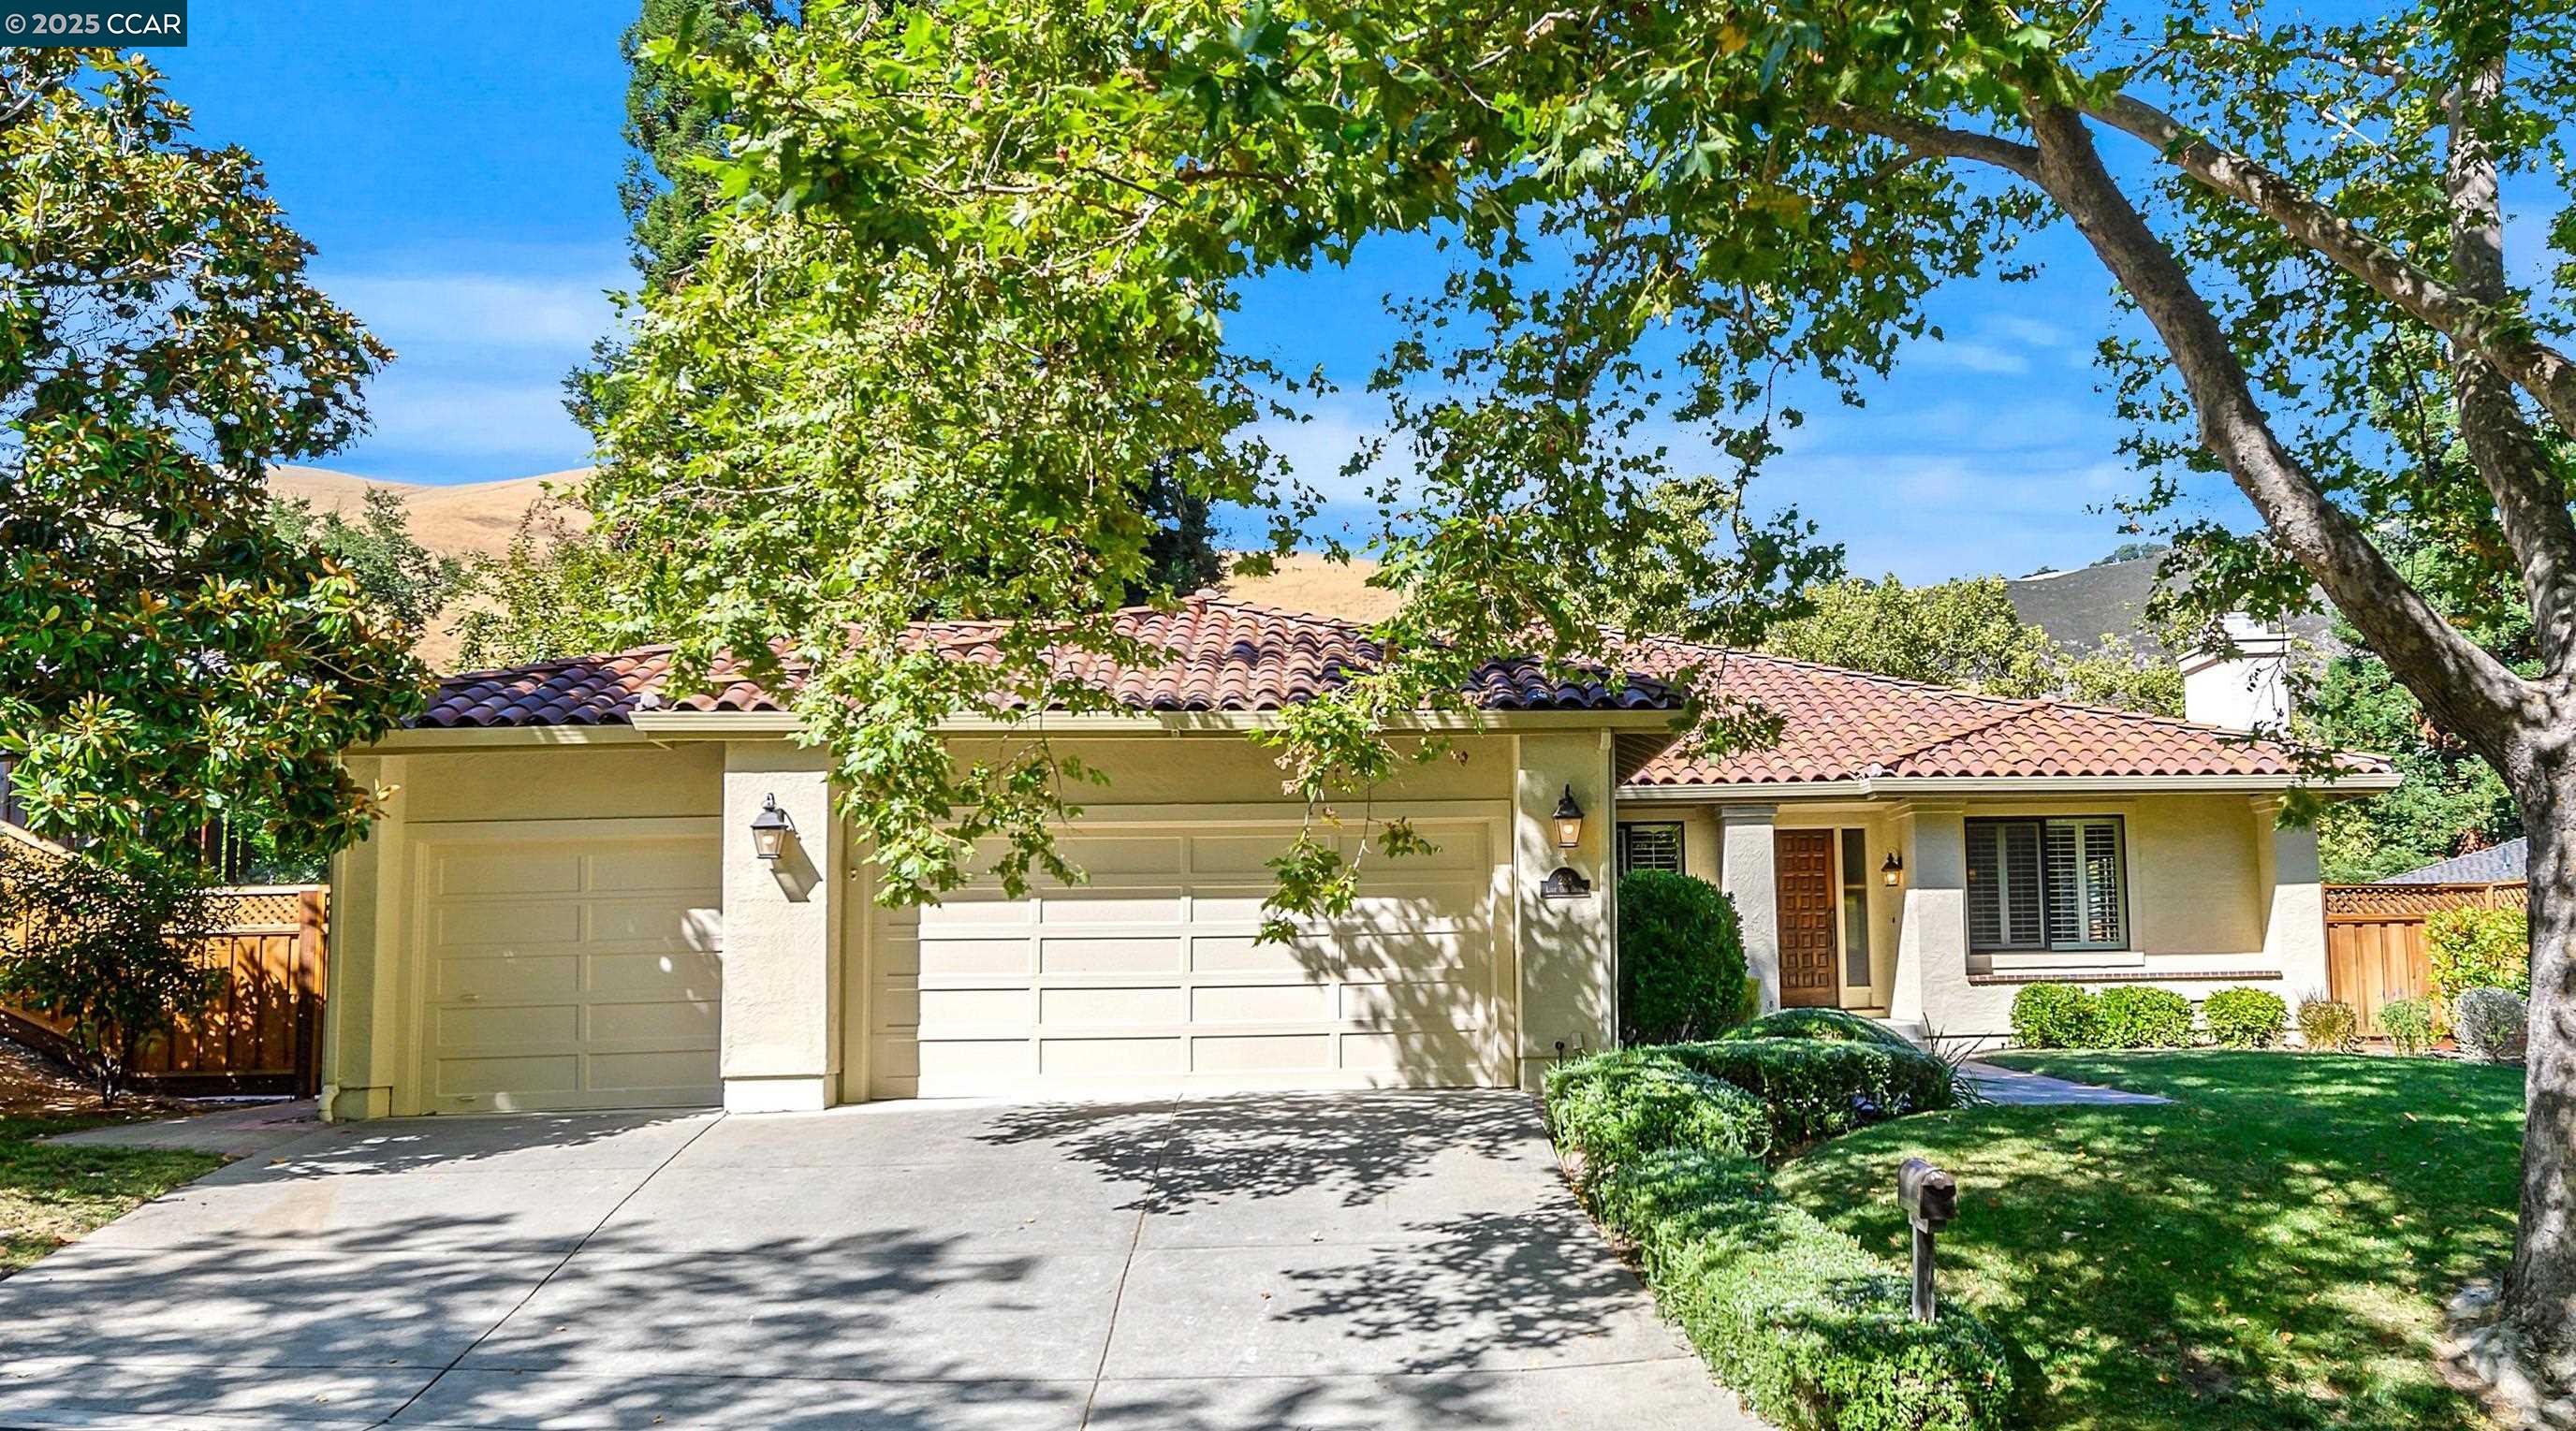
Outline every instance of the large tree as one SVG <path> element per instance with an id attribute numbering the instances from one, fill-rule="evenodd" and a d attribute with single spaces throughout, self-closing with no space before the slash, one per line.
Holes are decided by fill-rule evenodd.
<path id="1" fill-rule="evenodd" d="M 1538 0 L 1173 0 L 1144 7 L 820 0 L 755 53 L 682 65 L 737 123 L 723 184 L 739 197 L 689 282 L 644 315 L 602 514 L 676 553 L 661 602 L 690 660 L 780 645 L 817 665 L 806 703 L 903 898 L 953 880 L 963 835 L 1008 833 L 1018 859 L 1042 856 L 1058 789 L 1037 742 L 996 763 L 951 771 L 927 733 L 940 717 L 1056 690 L 1040 648 L 1110 644 L 1098 613 L 1140 568 L 1143 474 L 1167 460 L 1186 491 L 1271 505 L 1292 539 L 1303 509 L 1247 426 L 1300 389 L 1224 345 L 1221 321 L 1260 270 L 1343 258 L 1374 232 L 1436 230 L 1457 264 L 1377 374 L 1397 424 L 1380 579 L 1402 596 L 1388 670 L 1288 722 L 1285 758 L 1309 795 L 1385 772 L 1395 711 L 1448 696 L 1467 660 L 1534 639 L 1552 657 L 1591 648 L 1600 621 L 1728 637 L 1776 601 L 1804 530 L 1746 523 L 1730 484 L 1775 451 L 1784 371 L 1851 393 L 1927 334 L 1934 289 L 1994 269 L 2035 224 L 2068 224 L 2130 305 L 2105 342 L 2152 508 L 2215 473 L 2250 500 L 2259 531 L 2178 522 L 2200 610 L 2278 617 L 2319 588 L 2433 716 L 2483 754 L 2513 791 L 2533 842 L 2533 1027 L 2523 1204 L 2498 1365 L 2576 1374 L 2576 526 L 2554 440 L 2576 426 L 2576 366 L 2565 350 L 2567 279 L 2508 253 L 2507 191 L 2563 201 L 2576 14 L 2491 0 L 2420 0 L 2338 26 L 2273 19 L 2258 2 L 1972 6 L 1904 0 L 1577 4 Z M 925 589 L 982 614 L 1051 618 L 991 665 L 966 672 L 900 639 Z M 2520 674 L 2442 612 L 2502 596 L 2530 610 L 2539 659 Z M 1702 428 L 1731 465 L 1675 496 L 1653 419 Z M 2402 574 L 2380 543 L 2392 528 L 2426 532 L 2451 559 L 2433 591 Z M 1290 906 L 1345 888 L 1321 852 L 1282 868 Z M 1675 540 L 1670 511 L 1719 515 L 1713 547 Z M 2559 209 L 2543 230 L 2576 248 L 2576 216 Z"/>
<path id="2" fill-rule="evenodd" d="M 288 226 L 247 153 L 192 143 L 186 110 L 163 96 L 148 64 L 101 50 L 0 49 L 0 746 L 29 824 L 41 833 L 89 838 L 100 855 L 177 843 L 226 817 L 268 830 L 289 856 L 322 852 L 363 830 L 372 798 L 340 769 L 338 752 L 377 736 L 417 701 L 421 669 L 354 576 L 271 522 L 262 476 L 268 463 L 322 457 L 360 430 L 359 384 L 391 356 L 305 278 L 308 245 Z"/>
<path id="3" fill-rule="evenodd" d="M 1846 579 L 1811 588 L 1805 595 L 1810 611 L 1775 625 L 1764 639 L 1764 650 L 1794 658 L 2020 699 L 2057 698 L 2172 715 L 2182 714 L 2181 672 L 2170 660 L 2139 651 L 2124 637 L 2105 633 L 2093 648 L 2080 650 L 2021 620 L 2000 577 L 1965 578 L 1911 587 L 1890 574 L 1878 581 Z"/>

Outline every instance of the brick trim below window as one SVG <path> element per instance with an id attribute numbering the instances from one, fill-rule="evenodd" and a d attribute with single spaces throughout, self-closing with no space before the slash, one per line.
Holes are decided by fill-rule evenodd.
<path id="1" fill-rule="evenodd" d="M 2102 970 L 2098 971 L 2045 971 L 1969 974 L 1968 981 L 1972 986 L 2010 985 L 2044 983 L 2089 983 L 2118 984 L 2164 982 L 2212 982 L 2279 981 L 2284 976 L 2278 971 L 2222 970 L 2218 971 L 2150 972 L 2139 970 Z"/>

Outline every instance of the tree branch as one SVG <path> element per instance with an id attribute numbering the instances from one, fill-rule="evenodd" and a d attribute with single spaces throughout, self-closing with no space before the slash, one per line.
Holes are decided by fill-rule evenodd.
<path id="1" fill-rule="evenodd" d="M 2483 356 L 2499 372 L 2530 393 L 2562 428 L 2576 432 L 2576 361 L 2529 336 L 2528 323 L 2504 305 L 2488 303 L 2423 271 L 2292 183 L 2248 156 L 2228 151 L 2194 135 L 2158 108 L 2124 94 L 2087 109 L 2090 116 L 2158 147 L 2168 159 L 2208 187 L 2247 204 L 2279 223 L 2290 235 L 2361 280 L 2400 309 Z"/>
<path id="2" fill-rule="evenodd" d="M 2030 113 L 2041 159 L 2038 181 L 2055 198 L 2158 332 L 2176 362 L 2197 414 L 2201 440 L 2264 516 L 2276 540 L 2322 585 L 2335 604 L 2437 717 L 2470 737 L 2505 771 L 2518 739 L 2516 712 L 2532 692 L 2512 671 L 2449 624 L 2395 569 L 2346 512 L 2331 502 L 2274 435 L 2222 325 L 2193 285 L 2189 274 L 2108 173 L 2081 115 L 2066 108 L 2034 104 Z"/>
<path id="3" fill-rule="evenodd" d="M 2572 520 L 2551 458 L 2533 431 L 2511 387 L 2482 354 L 2455 339 L 2451 361 L 2458 394 L 2459 431 L 2474 466 L 2496 503 L 2499 521 L 2522 578 L 2542 655 L 2550 669 L 2559 669 L 2576 638 L 2576 520 Z M 2444 173 L 2454 269 L 2462 291 L 2480 302 L 2500 307 L 2508 296 L 2498 172 L 2490 143 L 2483 131 L 2503 88 L 2504 70 L 2501 53 L 2487 57 L 2447 99 L 2449 144 Z"/>
<path id="4" fill-rule="evenodd" d="M 2037 178 L 2040 151 L 2031 146 L 1985 134 L 1943 127 L 1891 114 L 1843 105 L 1826 105 L 1815 110 L 1812 117 L 1819 123 L 1846 131 L 1869 134 L 1894 141 L 1919 156 L 1963 158 L 2000 167 L 2028 178 Z"/>

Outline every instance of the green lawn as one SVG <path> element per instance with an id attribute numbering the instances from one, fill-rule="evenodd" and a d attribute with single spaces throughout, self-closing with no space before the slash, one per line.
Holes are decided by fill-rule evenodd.
<path id="1" fill-rule="evenodd" d="M 2510 1247 L 2516 1196 L 2523 1070 L 2430 1060 L 2272 1053 L 2024 1054 L 1997 1060 L 2057 1076 L 2157 1093 L 2179 1100 L 2170 1107 L 1981 1108 L 1912 1117 L 1833 1140 L 1780 1172 L 1792 1199 L 1899 1260 L 1907 1243 L 1892 1191 L 1897 1163 L 1919 1153 L 1958 1174 L 1961 1218 L 1942 1238 L 1943 1287 L 2036 1360 L 2036 1422 L 2050 1427 L 2467 1428 L 2487 1425 L 2472 1403 L 2445 1388 L 2431 1360 L 2443 1302 L 2466 1278 L 2494 1270 Z"/>
<path id="2" fill-rule="evenodd" d="M 194 1152 L 48 1146 L 33 1141 L 38 1137 L 123 1120 L 101 1116 L 0 1117 L 0 1278 L 22 1269 L 63 1245 L 118 1217 L 139 1204 L 222 1165 L 222 1157 Z"/>

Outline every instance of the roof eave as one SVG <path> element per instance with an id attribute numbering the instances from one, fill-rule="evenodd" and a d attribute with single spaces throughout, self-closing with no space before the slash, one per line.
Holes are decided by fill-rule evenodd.
<path id="1" fill-rule="evenodd" d="M 2294 775 L 2019 776 L 1878 777 L 1800 782 L 1745 782 L 1718 784 L 1626 784 L 1619 791 L 1621 801 L 1703 803 L 1774 803 L 1799 800 L 1999 795 L 2069 795 L 2171 793 L 2284 793 L 2299 788 L 2327 798 L 2350 798 L 2377 794 L 2398 788 L 2400 777 L 2390 772 L 2354 772 L 2334 777 L 2304 778 Z"/>

